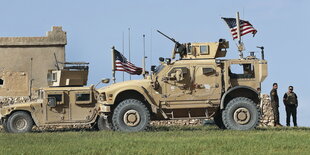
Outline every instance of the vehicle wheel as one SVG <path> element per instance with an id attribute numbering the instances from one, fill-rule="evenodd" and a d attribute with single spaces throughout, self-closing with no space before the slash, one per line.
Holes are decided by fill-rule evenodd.
<path id="1" fill-rule="evenodd" d="M 105 118 L 104 116 L 99 116 L 99 117 L 96 124 L 98 130 L 111 130 L 111 124 L 109 120 L 108 122 L 108 118 Z"/>
<path id="2" fill-rule="evenodd" d="M 7 119 L 4 119 L 2 123 L 3 128 L 5 132 L 9 132 L 8 129 L 7 123 Z"/>
<path id="3" fill-rule="evenodd" d="M 91 128 L 96 131 L 98 131 L 99 130 L 97 121 L 91 124 Z"/>
<path id="4" fill-rule="evenodd" d="M 254 129 L 258 124 L 260 116 L 260 110 L 252 100 L 244 97 L 237 97 L 230 101 L 227 105 L 222 115 L 223 121 L 224 124 L 227 129 L 240 130 L 247 130 Z"/>
<path id="5" fill-rule="evenodd" d="M 217 112 L 215 114 L 214 119 L 214 123 L 221 129 L 226 129 L 226 128 L 223 122 L 222 117 L 222 111 L 221 110 L 217 110 Z"/>
<path id="6" fill-rule="evenodd" d="M 122 101 L 115 109 L 112 116 L 112 122 L 114 129 L 114 130 L 118 131 L 133 132 L 142 131 L 146 129 L 149 125 L 150 119 L 150 115 L 149 111 L 145 105 L 140 101 L 135 99 L 127 99 L 123 101 Z"/>
<path id="7" fill-rule="evenodd" d="M 20 111 L 12 114 L 8 119 L 7 124 L 7 128 L 9 132 L 14 133 L 21 133 L 30 132 L 32 129 L 34 123 L 31 117 L 28 113 L 21 111 Z"/>

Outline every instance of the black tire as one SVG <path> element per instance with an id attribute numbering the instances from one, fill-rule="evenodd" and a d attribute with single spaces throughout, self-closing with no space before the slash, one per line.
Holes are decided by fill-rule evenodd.
<path id="1" fill-rule="evenodd" d="M 97 130 L 111 130 L 111 124 L 109 120 L 103 116 L 99 116 L 99 118 L 97 120 L 96 126 Z"/>
<path id="2" fill-rule="evenodd" d="M 232 99 L 227 105 L 222 114 L 223 123 L 227 129 L 240 130 L 249 130 L 253 129 L 258 125 L 260 117 L 260 111 L 258 106 L 250 99 L 243 97 L 239 97 Z"/>
<path id="3" fill-rule="evenodd" d="M 13 133 L 20 133 L 31 132 L 33 127 L 34 123 L 31 117 L 28 113 L 21 111 L 17 111 L 19 112 L 15 112 L 10 116 L 9 117 L 7 122 L 7 126 L 8 132 Z"/>
<path id="4" fill-rule="evenodd" d="M 221 129 L 226 129 L 226 128 L 223 122 L 222 117 L 222 111 L 221 110 L 217 110 L 216 114 L 215 112 L 214 121 L 215 125 L 216 125 Z"/>
<path id="5" fill-rule="evenodd" d="M 7 118 L 3 120 L 2 125 L 3 128 L 5 132 L 9 132 L 7 124 Z"/>
<path id="6" fill-rule="evenodd" d="M 150 119 L 150 115 L 149 111 L 145 105 L 140 101 L 135 99 L 127 99 L 123 101 L 114 109 L 114 111 L 112 117 L 112 122 L 114 130 L 118 131 L 133 132 L 143 131 L 147 129 L 149 125 Z"/>
<path id="7" fill-rule="evenodd" d="M 96 131 L 99 131 L 97 120 L 98 120 L 97 118 L 96 122 L 95 122 L 91 124 L 91 128 Z"/>

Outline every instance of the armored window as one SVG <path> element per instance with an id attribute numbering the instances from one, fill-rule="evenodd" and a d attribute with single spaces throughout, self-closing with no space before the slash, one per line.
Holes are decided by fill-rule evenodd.
<path id="1" fill-rule="evenodd" d="M 90 101 L 90 94 L 82 93 L 78 93 L 80 94 L 76 94 L 76 101 Z"/>
<path id="2" fill-rule="evenodd" d="M 202 68 L 202 71 L 204 75 L 209 75 L 213 73 L 215 73 L 215 69 L 211 68 Z"/>
<path id="3" fill-rule="evenodd" d="M 48 98 L 55 98 L 56 100 L 56 102 L 62 102 L 63 99 L 62 94 L 50 94 L 49 93 Z"/>
<path id="4" fill-rule="evenodd" d="M 250 64 L 232 64 L 229 69 L 229 74 L 232 79 L 249 78 L 254 78 L 255 76 L 254 67 L 253 65 L 249 63 Z"/>
<path id="5" fill-rule="evenodd" d="M 188 46 L 187 50 L 187 54 L 190 55 L 194 54 L 192 53 L 192 49 L 193 47 L 192 46 Z"/>
<path id="6" fill-rule="evenodd" d="M 57 73 L 53 72 L 55 73 L 52 73 L 52 81 L 55 82 L 57 81 Z"/>
<path id="7" fill-rule="evenodd" d="M 2 79 L 0 79 L 0 86 L 3 86 L 4 82 L 4 80 Z"/>
<path id="8" fill-rule="evenodd" d="M 209 53 L 209 46 L 203 45 L 204 46 L 200 46 L 200 54 L 204 55 L 208 55 Z"/>
<path id="9" fill-rule="evenodd" d="M 188 68 L 184 67 L 176 67 L 172 69 L 168 74 L 168 76 L 172 76 L 170 75 L 174 73 L 178 70 L 182 70 L 182 72 L 184 75 L 188 73 Z"/>
<path id="10" fill-rule="evenodd" d="M 162 64 L 158 66 L 157 66 L 154 71 L 155 74 L 157 74 L 166 66 Z"/>

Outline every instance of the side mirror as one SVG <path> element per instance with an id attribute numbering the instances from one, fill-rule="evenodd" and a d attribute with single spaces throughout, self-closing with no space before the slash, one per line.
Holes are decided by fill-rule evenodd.
<path id="1" fill-rule="evenodd" d="M 54 97 L 48 97 L 48 103 L 47 104 L 48 106 L 54 108 L 52 107 L 56 107 L 56 98 Z"/>
<path id="2" fill-rule="evenodd" d="M 156 66 L 154 65 L 151 66 L 151 71 L 154 72 L 156 68 Z"/>
<path id="3" fill-rule="evenodd" d="M 109 83 L 110 81 L 110 79 L 108 78 L 104 78 L 106 79 L 102 79 L 101 82 L 104 83 Z"/>

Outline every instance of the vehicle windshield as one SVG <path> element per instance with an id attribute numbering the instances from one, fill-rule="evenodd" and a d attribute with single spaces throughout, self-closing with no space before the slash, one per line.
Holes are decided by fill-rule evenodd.
<path id="1" fill-rule="evenodd" d="M 157 66 L 154 71 L 154 74 L 157 74 L 166 66 L 162 64 L 158 66 Z"/>

